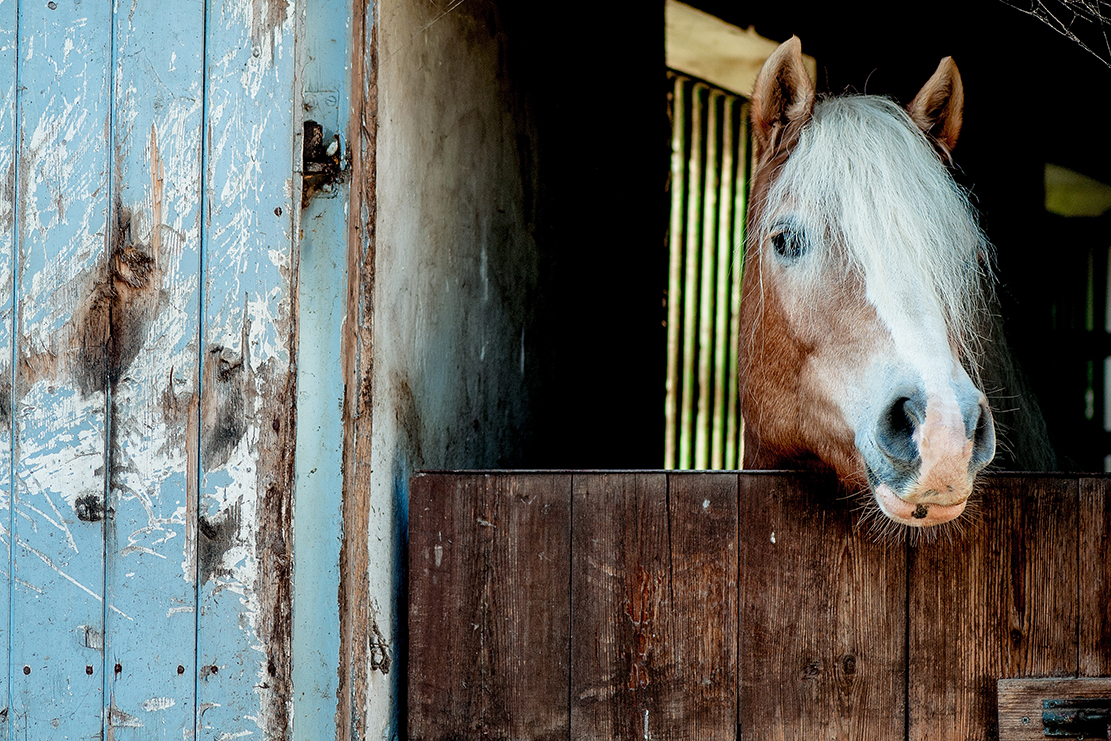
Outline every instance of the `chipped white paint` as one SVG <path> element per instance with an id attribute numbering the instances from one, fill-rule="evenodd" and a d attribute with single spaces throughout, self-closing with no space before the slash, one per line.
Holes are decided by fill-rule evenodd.
<path id="1" fill-rule="evenodd" d="M 148 712 L 155 712 L 165 710 L 175 706 L 176 702 L 173 698 L 163 697 L 154 697 L 142 702 L 143 709 Z"/>
<path id="2" fill-rule="evenodd" d="M 83 647 L 99 650 L 103 650 L 103 636 L 98 627 L 94 626 L 79 625 L 76 631 Z"/>
<path id="3" fill-rule="evenodd" d="M 0 533 L 5 546 L 14 541 L 14 574 L 2 563 L 16 600 L 1 600 L 14 633 L 12 661 L 28 670 L 15 672 L 8 728 L 19 737 L 118 737 L 114 732 L 145 727 L 159 737 L 205 738 L 283 735 L 282 683 L 268 674 L 265 624 L 257 536 L 270 414 L 265 405 L 284 384 L 290 361 L 295 203 L 290 178 L 298 111 L 293 110 L 293 4 L 280 0 L 182 0 L 166 6 L 0 2 L 0 184 L 18 189 L 16 203 L 0 201 L 0 381 L 17 376 L 11 408 L 15 436 L 1 430 L 3 456 L 15 453 L 15 464 L 0 460 Z M 214 390 L 201 383 L 206 351 L 248 355 L 243 435 L 220 460 L 207 459 L 200 413 Z M 238 518 L 213 557 L 197 606 L 198 524 L 216 525 L 232 509 Z M 89 361 L 103 318 L 125 323 L 115 336 L 119 360 Z M 111 261 L 128 251 L 151 259 L 153 278 L 144 285 L 139 268 Z M 138 297 L 107 312 L 97 302 L 126 294 Z M 220 673 L 206 676 L 195 663 L 198 654 Z M 55 651 L 76 634 L 79 651 Z M 14 108 L 17 64 L 21 110 Z M 19 12 L 19 46 L 12 31 Z M 200 273 L 202 251 L 209 269 Z"/>
<path id="4" fill-rule="evenodd" d="M 144 728 L 143 724 L 139 718 L 133 715 L 118 709 L 113 703 L 110 707 L 108 720 L 110 729 L 125 728 Z"/>
<path id="5" fill-rule="evenodd" d="M 241 732 L 227 733 L 222 733 L 217 737 L 216 741 L 231 741 L 232 739 L 241 738 L 253 735 L 252 731 L 239 731 Z"/>
<path id="6" fill-rule="evenodd" d="M 13 532 L 9 532 L 14 581 L 9 622 L 12 652 L 8 662 L 27 669 L 11 672 L 9 732 L 34 739 L 88 736 L 92 731 L 79 718 L 103 718 L 101 671 L 91 677 L 84 672 L 87 665 L 103 666 L 102 643 L 90 637 L 102 634 L 105 611 L 103 595 L 103 527 L 79 520 L 74 513 L 79 498 L 104 496 L 105 396 L 91 388 L 81 392 L 72 372 L 83 359 L 69 351 L 68 340 L 76 336 L 70 321 L 80 299 L 77 284 L 93 270 L 107 238 L 109 147 L 105 135 L 110 109 L 109 53 L 104 43 L 111 16 L 106 7 L 85 6 L 80 16 L 64 6 L 59 12 L 25 3 L 9 12 L 19 16 L 18 102 L 13 130 L 15 148 L 15 209 L 7 231 L 14 244 L 7 270 L 5 305 L 18 309 L 7 318 L 17 326 L 18 347 L 0 359 L 3 377 L 15 380 L 10 408 L 12 437 L 6 440 L 11 462 Z M 56 652 L 58 645 L 71 645 L 72 651 Z M 90 32 L 89 18 L 102 33 Z M 14 357 L 25 361 L 12 371 Z"/>
<path id="7" fill-rule="evenodd" d="M 284 650 L 269 654 L 263 638 L 271 611 L 261 609 L 259 585 L 276 575 L 260 569 L 257 527 L 267 486 L 274 472 L 265 468 L 266 443 L 275 410 L 264 405 L 281 389 L 292 355 L 288 340 L 293 300 L 290 291 L 295 202 L 288 185 L 293 168 L 294 117 L 293 11 L 283 0 L 254 3 L 228 1 L 209 9 L 208 42 L 210 49 L 206 142 L 212 144 L 207 156 L 207 213 L 205 295 L 206 322 L 202 339 L 202 358 L 217 347 L 249 360 L 242 372 L 246 389 L 246 428 L 225 462 L 206 460 L 203 448 L 200 513 L 211 522 L 225 521 L 236 511 L 241 525 L 222 544 L 213 576 L 201 586 L 198 651 L 201 666 L 217 665 L 220 671 L 201 675 L 198 700 L 207 707 L 200 719 L 200 735 L 205 738 L 236 738 L 253 734 L 267 736 L 280 732 L 266 728 L 289 714 L 280 678 L 269 676 L 268 662 L 280 667 L 287 658 Z M 291 424 L 288 401 L 279 423 Z"/>

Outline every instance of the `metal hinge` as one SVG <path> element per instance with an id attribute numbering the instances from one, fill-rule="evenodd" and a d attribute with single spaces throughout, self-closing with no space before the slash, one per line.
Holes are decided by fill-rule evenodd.
<path id="1" fill-rule="evenodd" d="M 1000 741 L 1030 741 L 1057 738 L 1111 740 L 1111 678 L 1033 678 L 999 680 L 997 701 L 999 737 Z"/>
<path id="2" fill-rule="evenodd" d="M 1063 737 L 1085 739 L 1111 739 L 1111 698 L 1095 698 L 1071 699 L 1047 699 L 1043 701 L 1042 723 L 1044 735 L 1048 737 Z"/>
<path id="3" fill-rule="evenodd" d="M 303 124 L 304 128 L 302 162 L 302 208 L 305 208 L 313 197 L 320 193 L 334 194 L 334 186 L 342 174 L 342 149 L 339 134 L 335 134 L 329 139 L 325 140 L 323 126 L 316 121 L 307 120 Z"/>

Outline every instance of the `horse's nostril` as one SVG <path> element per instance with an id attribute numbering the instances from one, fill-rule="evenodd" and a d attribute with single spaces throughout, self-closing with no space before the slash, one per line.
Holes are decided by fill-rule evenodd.
<path id="1" fill-rule="evenodd" d="M 913 438 L 916 427 L 921 423 L 920 406 L 911 397 L 900 396 L 891 403 L 880 420 L 877 431 L 877 445 L 884 454 L 895 463 L 911 464 L 918 459 L 918 450 Z"/>
<path id="2" fill-rule="evenodd" d="M 909 437 L 913 435 L 916 422 L 910 408 L 911 400 L 904 397 L 896 401 L 888 410 L 890 428 L 892 432 L 901 436 Z"/>
<path id="3" fill-rule="evenodd" d="M 989 409 L 984 405 L 980 405 L 974 433 L 972 459 L 970 464 L 973 469 L 977 470 L 985 466 L 994 458 L 996 441 L 992 415 Z"/>

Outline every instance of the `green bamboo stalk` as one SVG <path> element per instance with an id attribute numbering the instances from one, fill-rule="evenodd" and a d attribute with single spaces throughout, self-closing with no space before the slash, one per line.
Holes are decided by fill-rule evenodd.
<path id="1" fill-rule="evenodd" d="M 667 372 L 665 394 L 665 469 L 674 469 L 678 464 L 678 425 L 680 421 L 680 346 L 683 251 L 683 205 L 687 187 L 685 161 L 687 87 L 689 80 L 673 74 L 671 165 L 671 207 L 669 241 L 669 270 L 667 303 Z"/>

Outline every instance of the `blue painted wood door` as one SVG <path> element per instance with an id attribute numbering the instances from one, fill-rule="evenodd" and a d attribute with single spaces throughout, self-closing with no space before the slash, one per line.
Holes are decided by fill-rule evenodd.
<path id="1" fill-rule="evenodd" d="M 296 228 L 299 194 L 295 180 L 295 7 L 290 0 L 0 1 L 0 570 L 5 576 L 0 588 L 0 738 L 61 739 L 280 738 L 288 734 L 291 708 L 290 638 Z"/>

